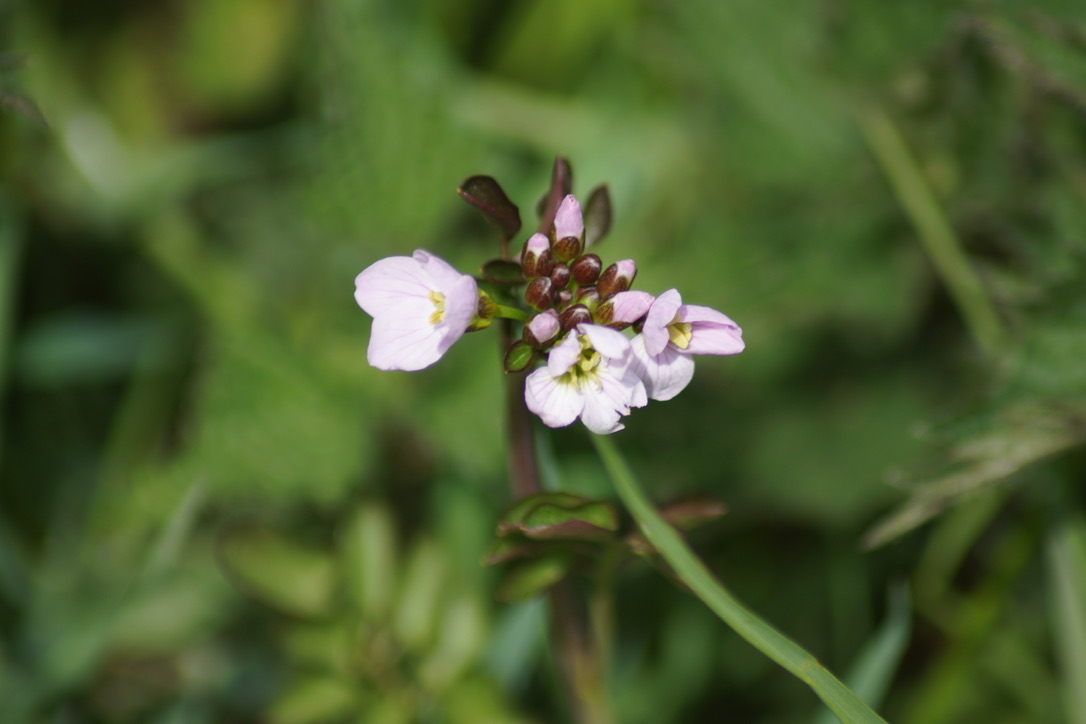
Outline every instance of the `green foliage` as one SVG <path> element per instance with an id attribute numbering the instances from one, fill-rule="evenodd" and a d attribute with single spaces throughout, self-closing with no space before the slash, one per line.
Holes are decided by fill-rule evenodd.
<path id="1" fill-rule="evenodd" d="M 570 158 L 592 236 L 607 234 L 608 255 L 637 259 L 639 288 L 722 309 L 742 325 L 749 348 L 734 359 L 699 359 L 693 386 L 676 400 L 637 411 L 617 438 L 655 501 L 704 498 L 724 503 L 659 506 L 666 519 L 705 522 L 688 539 L 732 590 L 836 671 L 873 661 L 858 678 L 886 691 L 885 718 L 897 722 L 1082 721 L 1081 531 L 1086 339 L 1086 23 L 1079 2 L 910 3 L 691 0 L 679 3 L 192 0 L 181 4 L 108 3 L 93 7 L 17 0 L 0 9 L 0 721 L 108 722 L 272 721 L 459 722 L 559 721 L 567 717 L 548 671 L 540 604 L 492 604 L 495 595 L 526 597 L 560 579 L 587 591 L 586 576 L 610 570 L 616 625 L 610 686 L 620 722 L 811 721 L 815 704 L 644 563 L 660 563 L 647 542 L 625 534 L 602 469 L 579 430 L 554 431 L 548 481 L 590 507 L 549 509 L 541 530 L 582 518 L 645 556 L 605 556 L 606 544 L 576 540 L 542 554 L 526 518 L 492 550 L 493 533 L 508 507 L 498 326 L 463 337 L 436 367 L 413 375 L 372 371 L 365 363 L 368 322 L 351 300 L 352 277 L 379 257 L 426 248 L 468 272 L 500 254 L 494 231 L 455 192 L 463 178 L 493 176 L 522 211 L 546 192 L 555 153 Z M 904 579 L 914 595 L 911 630 L 886 593 Z M 509 578 L 479 563 L 487 556 L 508 561 Z M 515 253 L 532 223 L 509 241 Z"/>

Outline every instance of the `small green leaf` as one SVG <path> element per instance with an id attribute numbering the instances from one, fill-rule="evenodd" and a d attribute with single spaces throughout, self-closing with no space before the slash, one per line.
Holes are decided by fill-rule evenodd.
<path id="1" fill-rule="evenodd" d="M 557 505 L 544 503 L 533 509 L 522 521 L 520 529 L 527 537 L 539 540 L 570 539 L 575 540 L 597 540 L 611 537 L 618 530 L 618 520 L 616 511 L 611 503 L 604 501 L 591 501 L 582 505 L 569 508 Z"/>
<path id="2" fill-rule="evenodd" d="M 517 340 L 508 349 L 503 360 L 503 365 L 506 372 L 511 373 L 521 372 L 527 369 L 534 362 L 536 351 L 532 346 L 522 340 Z"/>
<path id="3" fill-rule="evenodd" d="M 516 564 L 508 569 L 498 587 L 495 596 L 502 601 L 520 601 L 536 596 L 562 580 L 572 568 L 573 560 L 568 555 L 554 554 Z"/>
<path id="4" fill-rule="evenodd" d="M 520 264 L 509 260 L 497 259 L 492 259 L 482 265 L 481 273 L 484 278 L 496 284 L 512 286 L 524 284 L 525 281 Z"/>
<path id="5" fill-rule="evenodd" d="M 314 676 L 296 682 L 285 691 L 272 706 L 269 712 L 269 719 L 272 724 L 314 724 L 344 717 L 356 707 L 356 697 L 352 687 L 338 679 L 326 676 Z"/>
<path id="6" fill-rule="evenodd" d="M 483 558 L 482 564 L 486 566 L 499 565 L 514 560 L 531 556 L 537 553 L 540 549 L 539 544 L 519 538 L 498 538 L 493 541 Z"/>
<path id="7" fill-rule="evenodd" d="M 611 226 L 613 217 L 612 206 L 607 184 L 601 184 L 591 191 L 584 207 L 585 243 L 586 247 L 600 242 L 607 234 Z"/>
<path id="8" fill-rule="evenodd" d="M 340 543 L 347 593 L 367 620 L 380 620 L 387 615 L 391 607 L 391 597 L 396 581 L 397 564 L 395 523 L 391 513 L 384 505 L 370 504 L 362 507 L 351 517 L 342 532 Z"/>
<path id="9" fill-rule="evenodd" d="M 533 509 L 544 503 L 569 507 L 583 504 L 588 501 L 586 497 L 569 493 L 559 492 L 545 492 L 521 498 L 508 508 L 502 516 L 497 529 L 498 535 L 505 535 L 519 531 L 520 524 Z"/>
<path id="10" fill-rule="evenodd" d="M 475 175 L 465 180 L 457 190 L 459 195 L 482 212 L 484 216 L 500 230 L 506 240 L 512 238 L 521 229 L 521 221 L 518 208 L 510 200 L 496 180 L 489 176 Z"/>

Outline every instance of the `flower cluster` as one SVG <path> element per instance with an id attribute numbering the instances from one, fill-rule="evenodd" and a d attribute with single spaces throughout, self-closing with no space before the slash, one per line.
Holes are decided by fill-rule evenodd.
<path id="1" fill-rule="evenodd" d="M 651 399 L 661 401 L 675 397 L 692 380 L 695 354 L 730 355 L 744 350 L 741 328 L 725 315 L 708 307 L 685 304 L 676 288 L 656 296 L 630 288 L 637 274 L 634 260 L 621 260 L 604 267 L 599 256 L 586 250 L 585 220 L 576 197 L 566 194 L 557 207 L 547 233 L 535 233 L 527 239 L 517 260 L 500 260 L 507 268 L 515 264 L 515 278 L 504 283 L 523 291 L 513 306 L 500 305 L 469 276 L 458 272 L 442 260 L 420 249 L 410 257 L 390 257 L 376 262 L 357 276 L 355 299 L 374 319 L 368 353 L 369 364 L 384 370 L 418 370 L 435 363 L 466 331 L 485 328 L 495 316 L 523 321 L 522 336 L 507 349 L 504 362 L 507 373 L 528 372 L 524 386 L 526 407 L 550 427 L 563 427 L 579 419 L 592 431 L 603 435 L 622 429 L 621 419 Z"/>

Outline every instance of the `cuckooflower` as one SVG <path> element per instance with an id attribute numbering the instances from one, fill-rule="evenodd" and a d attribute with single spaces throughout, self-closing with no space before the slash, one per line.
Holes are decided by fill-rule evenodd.
<path id="1" fill-rule="evenodd" d="M 384 370 L 416 371 L 429 366 L 441 358 L 451 345 L 465 333 L 477 308 L 478 295 L 475 281 L 471 276 L 462 274 L 441 259 L 423 250 L 416 250 L 412 257 L 396 256 L 379 260 L 360 273 L 355 280 L 355 298 L 360 307 L 374 318 L 367 357 L 371 366 Z"/>
<path id="2" fill-rule="evenodd" d="M 693 376 L 694 362 L 689 355 L 696 354 L 730 355 L 742 352 L 745 346 L 740 328 L 727 316 L 708 307 L 683 304 L 678 290 L 671 289 L 657 297 L 648 310 L 641 333 L 631 341 L 634 369 L 644 383 L 649 397 L 662 402 L 673 398 L 687 386 Z"/>
<path id="3" fill-rule="evenodd" d="M 590 430 L 598 434 L 608 434 L 623 429 L 620 418 L 629 414 L 631 407 L 643 407 L 647 402 L 645 386 L 630 365 L 631 353 L 629 340 L 617 331 L 594 324 L 580 324 L 549 352 L 546 366 L 534 370 L 525 380 L 525 399 L 528 409 L 540 417 L 549 427 L 565 427 L 579 417 Z"/>

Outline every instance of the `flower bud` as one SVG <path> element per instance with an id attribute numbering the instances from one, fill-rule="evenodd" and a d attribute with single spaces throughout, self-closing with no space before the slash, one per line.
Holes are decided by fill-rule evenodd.
<path id="1" fill-rule="evenodd" d="M 582 287 L 577 291 L 577 302 L 583 304 L 591 309 L 595 308 L 600 299 L 598 291 L 596 287 L 591 285 Z"/>
<path id="2" fill-rule="evenodd" d="M 636 266 L 634 261 L 627 259 L 615 263 L 608 267 L 601 275 L 596 286 L 602 299 L 615 293 L 625 291 L 629 288 L 636 274 Z"/>
<path id="3" fill-rule="evenodd" d="M 573 195 L 566 195 L 556 211 L 554 219 L 554 239 L 559 240 L 573 238 L 580 242 L 584 234 L 584 227 L 582 211 L 579 203 Z M 568 258 L 574 258 L 576 254 Z"/>
<path id="4" fill-rule="evenodd" d="M 598 323 L 621 329 L 627 327 L 645 316 L 654 301 L 654 297 L 646 292 L 636 291 L 623 291 L 615 294 L 597 308 L 595 317 Z"/>
<path id="5" fill-rule="evenodd" d="M 488 328 L 491 324 L 497 310 L 497 305 L 484 290 L 478 290 L 478 296 L 476 310 L 469 324 L 468 331 L 477 331 Z"/>
<path id="6" fill-rule="evenodd" d="M 560 330 L 559 314 L 551 308 L 541 313 L 530 317 L 524 327 L 523 338 L 527 343 L 535 347 L 543 347 L 556 338 Z"/>
<path id="7" fill-rule="evenodd" d="M 556 258 L 561 261 L 567 262 L 578 257 L 583 250 L 583 243 L 580 237 L 569 236 L 557 238 L 553 247 L 553 252 Z"/>
<path id="8" fill-rule="evenodd" d="M 568 306 L 572 300 L 573 297 L 572 292 L 569 288 L 558 290 L 558 300 L 557 302 L 559 306 L 564 307 Z"/>
<path id="9" fill-rule="evenodd" d="M 521 254 L 521 262 L 524 276 L 529 279 L 549 275 L 553 265 L 553 254 L 550 248 L 549 239 L 543 234 L 535 233 L 526 241 Z"/>
<path id="10" fill-rule="evenodd" d="M 560 262 L 555 264 L 549 276 L 553 284 L 556 289 L 563 289 L 568 285 L 571 275 L 569 265 Z"/>
<path id="11" fill-rule="evenodd" d="M 556 300 L 557 296 L 552 283 L 548 277 L 539 277 L 532 280 L 528 285 L 525 292 L 525 299 L 531 306 L 539 310 L 546 310 L 553 306 Z"/>
<path id="12" fill-rule="evenodd" d="M 593 323 L 593 318 L 591 312 L 583 305 L 578 304 L 569 307 L 563 311 L 560 317 L 560 322 L 562 330 L 567 331 L 574 328 L 579 324 L 588 323 Z"/>
<path id="13" fill-rule="evenodd" d="M 571 265 L 570 269 L 573 277 L 580 286 L 595 284 L 599 277 L 602 269 L 602 263 L 599 257 L 594 254 L 586 254 L 576 259 Z"/>

